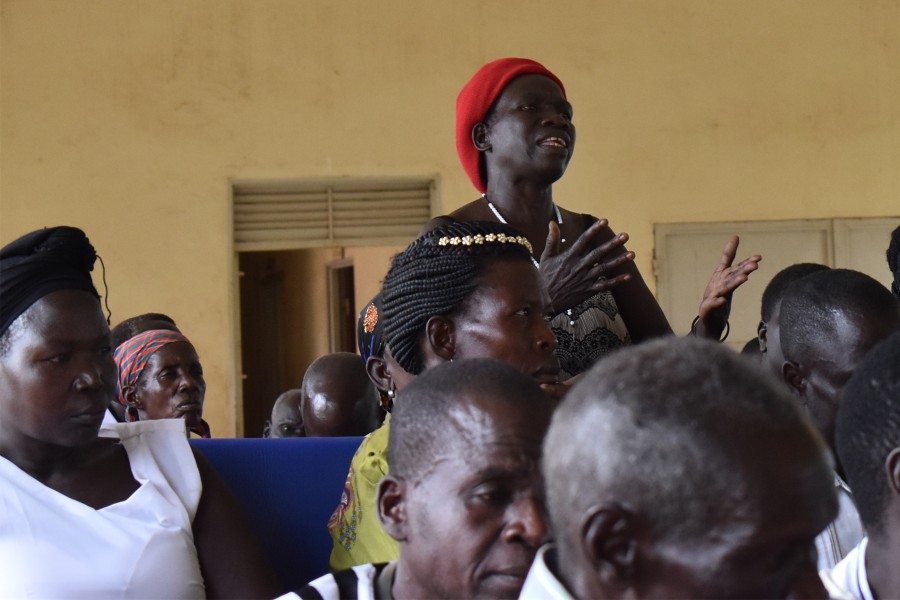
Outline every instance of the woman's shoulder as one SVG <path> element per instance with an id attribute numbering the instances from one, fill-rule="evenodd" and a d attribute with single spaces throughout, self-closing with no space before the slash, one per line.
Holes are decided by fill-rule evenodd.
<path id="1" fill-rule="evenodd" d="M 559 210 L 559 215 L 562 219 L 563 222 L 567 222 L 578 223 L 585 230 L 600 218 L 588 213 L 580 213 L 572 211 L 561 206 L 557 205 L 557 209 Z"/>
<path id="2" fill-rule="evenodd" d="M 485 202 L 480 197 L 464 205 L 450 213 L 449 217 L 456 220 L 468 222 L 475 221 L 494 220 L 494 217 L 487 207 Z"/>
<path id="3" fill-rule="evenodd" d="M 575 233 L 569 230 L 569 235 L 580 234 L 584 232 L 601 218 L 588 213 L 578 213 L 558 206 L 562 223 L 568 223 L 577 224 Z M 598 242 L 605 242 L 611 240 L 617 233 L 607 224 L 597 235 Z M 565 235 L 566 231 L 564 228 L 563 232 Z"/>
<path id="4" fill-rule="evenodd" d="M 351 462 L 351 468 L 364 479 L 376 483 L 388 472 L 387 454 L 389 435 L 389 424 L 386 423 L 365 437 L 356 452 Z"/>
<path id="5" fill-rule="evenodd" d="M 448 215 L 441 215 L 433 218 L 422 227 L 419 232 L 419 237 L 440 226 L 459 221 L 466 222 L 490 220 L 494 220 L 493 216 L 486 207 L 484 202 L 480 199 L 476 199 L 455 210 Z"/>
<path id="6" fill-rule="evenodd" d="M 160 419 L 125 423 L 120 423 L 103 426 L 100 431 L 100 436 L 117 438 L 127 452 L 131 470 L 137 479 L 158 482 L 162 489 L 170 490 L 186 508 L 193 519 L 203 487 L 198 461 L 188 441 L 184 419 Z"/>
<path id="7" fill-rule="evenodd" d="M 388 421 L 377 429 L 364 437 L 359 447 L 354 456 L 354 459 L 370 456 L 386 454 L 387 450 L 390 429 Z"/>
<path id="8" fill-rule="evenodd" d="M 133 438 L 140 439 L 152 443 L 156 440 L 177 437 L 187 440 L 187 431 L 184 419 L 155 419 L 141 421 L 120 423 L 116 422 L 106 423 L 101 426 L 98 437 L 116 439 L 123 442 Z"/>

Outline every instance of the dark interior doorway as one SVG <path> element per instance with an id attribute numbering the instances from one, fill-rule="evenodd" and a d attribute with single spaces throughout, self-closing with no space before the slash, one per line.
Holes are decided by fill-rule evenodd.
<path id="1" fill-rule="evenodd" d="M 240 281 L 241 341 L 244 437 L 261 437 L 275 399 L 282 391 L 283 383 L 281 337 L 279 332 L 283 330 L 282 301 L 284 274 L 276 253 L 239 253 Z"/>
<path id="2" fill-rule="evenodd" d="M 352 261 L 345 260 L 331 262 L 328 266 L 330 342 L 331 352 L 357 352 L 356 333 L 357 316 L 355 312 L 355 302 L 354 269 Z"/>
<path id="3" fill-rule="evenodd" d="M 243 431 L 243 437 L 261 437 L 274 401 L 284 391 L 299 387 L 304 373 L 309 364 L 319 356 L 336 351 L 356 352 L 356 328 L 354 267 L 352 259 L 343 259 L 341 248 L 310 248 L 312 249 L 239 253 Z"/>

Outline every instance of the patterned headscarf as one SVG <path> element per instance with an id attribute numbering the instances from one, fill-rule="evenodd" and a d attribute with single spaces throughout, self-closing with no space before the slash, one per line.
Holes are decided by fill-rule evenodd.
<path id="1" fill-rule="evenodd" d="M 141 333 L 127 340 L 115 349 L 114 357 L 118 370 L 118 378 L 116 392 L 116 400 L 122 405 L 127 407 L 124 395 L 124 388 L 131 386 L 135 386 L 139 380 L 151 357 L 165 345 L 177 342 L 191 342 L 183 335 L 177 331 L 156 329 Z M 211 436 L 208 424 L 201 418 L 197 426 L 190 429 L 205 439 Z M 137 420 L 137 416 L 131 409 L 126 412 L 130 421 Z"/>
<path id="2" fill-rule="evenodd" d="M 136 385 L 151 356 L 165 345 L 176 342 L 189 342 L 187 338 L 178 332 L 167 330 L 150 330 L 137 335 L 126 341 L 114 350 L 114 358 L 118 368 L 118 379 L 116 391 L 116 399 L 120 404 L 125 405 L 124 388 Z"/>
<path id="3" fill-rule="evenodd" d="M 549 78 L 559 86 L 565 97 L 565 89 L 562 82 L 551 72 L 538 62 L 522 58 L 501 58 L 486 64 L 468 81 L 458 96 L 456 106 L 456 143 L 458 154 L 464 169 L 477 190 L 483 193 L 488 189 L 480 167 L 480 151 L 473 145 L 472 132 L 474 126 L 483 121 L 488 112 L 507 84 L 517 77 L 528 74 L 538 74 Z"/>

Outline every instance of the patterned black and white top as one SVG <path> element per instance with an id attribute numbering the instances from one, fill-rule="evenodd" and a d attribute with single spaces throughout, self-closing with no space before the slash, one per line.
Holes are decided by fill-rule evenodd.
<path id="1" fill-rule="evenodd" d="M 605 290 L 593 296 L 570 310 L 555 316 L 551 322 L 551 328 L 557 339 L 558 345 L 555 353 L 560 363 L 560 382 L 588 370 L 598 360 L 615 349 L 631 344 L 630 336 L 611 292 Z"/>

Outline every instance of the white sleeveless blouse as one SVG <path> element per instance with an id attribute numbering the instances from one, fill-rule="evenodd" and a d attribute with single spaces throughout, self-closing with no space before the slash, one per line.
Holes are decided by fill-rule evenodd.
<path id="1" fill-rule="evenodd" d="M 140 487 L 124 501 L 96 510 L 43 485 L 0 456 L 0 598 L 205 598 L 205 591 L 193 538 L 192 525 L 202 490 L 198 468 L 187 441 L 183 419 L 170 419 L 103 425 L 100 431 L 100 437 L 119 438 L 127 451 L 133 475 Z"/>

